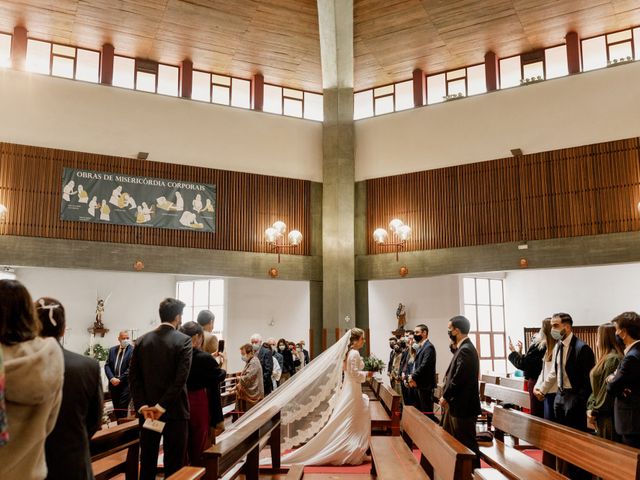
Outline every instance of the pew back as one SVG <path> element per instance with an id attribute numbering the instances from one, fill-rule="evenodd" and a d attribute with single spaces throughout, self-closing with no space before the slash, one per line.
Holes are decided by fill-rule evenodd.
<path id="1" fill-rule="evenodd" d="M 444 480 L 466 479 L 471 477 L 472 471 L 472 465 L 475 455 L 472 451 L 463 445 L 438 425 L 420 412 L 414 406 L 405 407 L 402 418 L 402 426 L 404 437 L 408 436 L 423 454 L 432 472 L 427 471 L 430 477 L 434 478 L 433 472 L 440 478 Z"/>
<path id="2" fill-rule="evenodd" d="M 506 387 L 513 388 L 519 390 L 524 390 L 524 379 L 520 378 L 513 378 L 499 377 L 498 381 L 498 385 Z"/>
<path id="3" fill-rule="evenodd" d="M 509 403 L 517 406 L 521 408 L 530 408 L 530 398 L 528 392 L 512 388 L 489 383 L 486 383 L 484 389 L 484 397 L 487 402 Z"/>
<path id="4" fill-rule="evenodd" d="M 517 411 L 496 407 L 493 416 L 493 423 L 496 430 L 510 434 L 563 459 L 605 480 L 624 479 L 640 479 L 640 450 L 617 443 L 602 439 L 581 431 L 551 422 Z"/>
<path id="5" fill-rule="evenodd" d="M 111 477 L 119 473 L 125 473 L 127 480 L 138 478 L 139 444 L 139 422 L 135 420 L 106 429 L 100 430 L 96 432 L 90 441 L 90 448 L 91 460 L 97 470 L 94 473 L 97 480 Z M 116 458 L 116 462 L 110 462 L 111 459 L 98 462 L 101 460 L 124 451 L 127 450 L 126 457 L 123 454 L 122 458 Z"/>

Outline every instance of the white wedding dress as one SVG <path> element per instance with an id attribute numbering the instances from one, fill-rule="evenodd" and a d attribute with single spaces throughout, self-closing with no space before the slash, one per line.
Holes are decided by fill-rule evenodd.
<path id="1" fill-rule="evenodd" d="M 315 465 L 359 465 L 363 463 L 369 444 L 371 426 L 368 397 L 362 393 L 361 385 L 366 379 L 366 372 L 362 371 L 364 364 L 358 351 L 351 349 L 348 353 L 345 365 L 342 387 L 338 392 L 334 409 L 327 423 L 310 441 L 303 446 L 282 457 L 282 463 L 288 465 L 294 464 Z"/>
<path id="2" fill-rule="evenodd" d="M 290 451 L 282 457 L 282 462 L 287 464 L 300 463 L 307 465 L 327 465 L 358 464 L 362 463 L 369 445 L 370 431 L 370 417 L 368 407 L 368 398 L 362 394 L 361 385 L 367 374 L 361 371 L 364 365 L 358 351 L 349 349 L 350 332 L 344 336 L 246 413 L 220 436 L 220 441 L 273 407 L 277 407 L 281 413 L 281 448 L 283 452 Z M 270 458 L 263 458 L 261 464 L 270 465 Z M 295 446 L 301 448 L 291 451 Z"/>

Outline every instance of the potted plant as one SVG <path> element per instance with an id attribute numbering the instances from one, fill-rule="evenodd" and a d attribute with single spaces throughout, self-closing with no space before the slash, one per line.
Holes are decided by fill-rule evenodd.
<path id="1" fill-rule="evenodd" d="M 84 355 L 89 356 L 100 362 L 105 362 L 108 357 L 108 350 L 99 344 L 93 344 L 93 355 L 90 354 L 90 346 L 85 350 Z"/>

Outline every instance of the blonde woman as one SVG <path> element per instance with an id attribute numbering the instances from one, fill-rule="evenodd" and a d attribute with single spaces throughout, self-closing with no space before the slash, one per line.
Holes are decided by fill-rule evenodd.
<path id="1" fill-rule="evenodd" d="M 611 323 L 606 323 L 598 327 L 596 344 L 597 363 L 590 373 L 592 392 L 587 402 L 587 420 L 596 427 L 596 435 L 614 441 L 620 440 L 614 429 L 613 418 L 614 397 L 607 392 L 607 385 L 606 378 L 615 372 L 623 357 L 623 354 L 615 339 L 615 333 L 616 327 Z"/>
<path id="2" fill-rule="evenodd" d="M 341 388 L 338 392 L 334 409 L 327 423 L 310 441 L 300 448 L 283 457 L 282 462 L 286 464 L 301 463 L 305 465 L 358 465 L 370 459 L 366 454 L 369 444 L 371 425 L 368 404 L 368 398 L 362 394 L 361 383 L 374 372 L 363 372 L 364 363 L 359 353 L 365 342 L 364 331 L 358 328 L 350 330 L 349 348 L 343 362 L 344 377 Z"/>

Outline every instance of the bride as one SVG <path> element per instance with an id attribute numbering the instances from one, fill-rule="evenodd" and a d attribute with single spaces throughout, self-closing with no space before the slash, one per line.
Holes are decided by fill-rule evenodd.
<path id="1" fill-rule="evenodd" d="M 366 453 L 368 448 L 371 428 L 367 397 L 362 394 L 361 385 L 367 377 L 367 372 L 360 371 L 365 366 L 358 351 L 365 344 L 364 331 L 355 327 L 349 331 L 335 344 L 253 408 L 221 436 L 220 441 L 240 426 L 273 406 L 277 406 L 281 411 L 282 445 L 283 452 L 299 445 L 300 447 L 282 456 L 282 464 L 327 465 L 358 465 L 368 460 Z"/>

